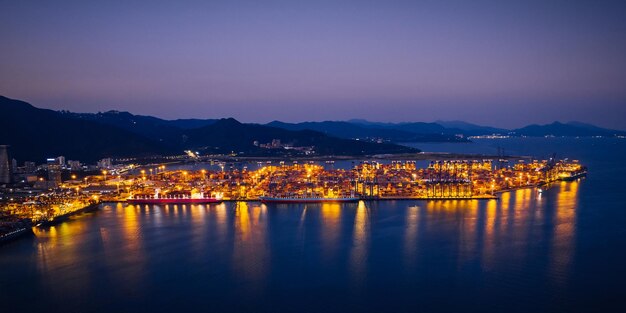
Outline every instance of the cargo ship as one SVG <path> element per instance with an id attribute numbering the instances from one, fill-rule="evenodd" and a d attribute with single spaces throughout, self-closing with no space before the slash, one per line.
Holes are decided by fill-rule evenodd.
<path id="1" fill-rule="evenodd" d="M 289 197 L 275 197 L 261 196 L 259 198 L 262 203 L 337 203 L 354 202 L 358 202 L 361 198 L 350 196 L 352 197 Z"/>
<path id="2" fill-rule="evenodd" d="M 132 196 L 126 200 L 128 203 L 139 204 L 195 204 L 218 203 L 222 201 L 222 196 L 220 195 L 207 197 L 203 192 L 197 193 L 175 193 L 161 194 L 159 190 L 157 189 L 154 194 L 144 195 L 146 194 L 138 194 Z"/>
<path id="3" fill-rule="evenodd" d="M 569 171 L 563 172 L 559 174 L 559 180 L 566 181 L 573 181 L 579 178 L 586 177 L 587 173 L 587 171 L 585 167 L 580 168 L 574 171 Z"/>
<path id="4" fill-rule="evenodd" d="M 18 238 L 27 234 L 33 234 L 32 229 L 31 227 L 26 227 L 22 228 L 16 229 L 4 234 L 0 234 L 0 244 L 7 243 Z"/>

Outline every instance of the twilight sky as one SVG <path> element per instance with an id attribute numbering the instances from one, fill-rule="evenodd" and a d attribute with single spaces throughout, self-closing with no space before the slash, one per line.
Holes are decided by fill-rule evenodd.
<path id="1" fill-rule="evenodd" d="M 0 0 L 0 94 L 30 102 L 39 107 L 85 112 L 94 112 L 114 109 L 169 118 L 199 118 L 232 117 L 248 122 L 361 119 L 380 121 L 408 121 L 461 120 L 501 127 L 516 127 L 531 123 L 578 120 L 626 130 L 626 1 L 527 1 L 399 1 L 391 0 L 369 1 L 262 1 L 64 1 Z"/>

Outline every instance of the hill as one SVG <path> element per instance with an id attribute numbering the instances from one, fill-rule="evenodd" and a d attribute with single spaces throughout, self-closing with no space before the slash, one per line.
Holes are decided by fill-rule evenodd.
<path id="1" fill-rule="evenodd" d="M 450 133 L 444 133 L 445 128 L 438 125 L 431 125 L 434 123 L 416 123 L 398 124 L 376 123 L 367 123 L 361 124 L 357 122 L 332 121 L 314 122 L 289 123 L 274 121 L 266 125 L 291 130 L 311 130 L 318 131 L 333 136 L 344 138 L 374 140 L 379 139 L 396 142 L 451 142 L 466 141 Z"/>
<path id="2" fill-rule="evenodd" d="M 63 155 L 70 159 L 77 159 L 92 162 L 106 156 L 114 157 L 136 155 L 148 155 L 174 152 L 173 151 L 141 135 L 119 128 L 111 127 L 88 120 L 72 118 L 65 113 L 44 109 L 37 108 L 25 102 L 0 96 L 0 142 L 11 145 L 11 152 L 13 157 L 21 161 L 31 161 L 42 162 L 47 157 L 52 157 Z"/>
<path id="3" fill-rule="evenodd" d="M 189 140 L 191 144 L 202 147 L 204 151 L 214 151 L 218 153 L 225 153 L 242 151 L 255 155 L 263 155 L 288 152 L 284 150 L 273 151 L 269 149 L 264 149 L 253 144 L 256 140 L 259 144 L 269 143 L 276 139 L 289 146 L 300 147 L 315 147 L 316 154 L 327 155 L 354 155 L 419 152 L 418 150 L 392 144 L 376 143 L 345 139 L 332 137 L 316 131 L 308 130 L 286 130 L 281 128 L 255 124 L 243 124 L 231 118 L 229 119 L 222 119 L 212 124 L 189 132 Z"/>
<path id="4" fill-rule="evenodd" d="M 61 111 L 64 117 L 75 119 L 88 121 L 125 130 L 136 134 L 173 149 L 179 149 L 183 147 L 184 143 L 184 131 L 173 122 L 149 116 L 135 115 L 128 112 L 112 111 L 93 113 L 74 113 L 65 111 Z"/>
<path id="5" fill-rule="evenodd" d="M 577 122 L 561 123 L 556 121 L 550 124 L 542 125 L 535 124 L 513 130 L 515 134 L 523 136 L 529 136 L 533 137 L 540 136 L 576 136 L 580 137 L 597 136 L 605 136 L 626 135 L 626 131 L 621 131 L 609 129 L 601 128 L 593 125 Z"/>
<path id="6" fill-rule="evenodd" d="M 262 125 L 241 123 L 233 119 L 209 120 L 191 119 L 170 121 L 148 116 L 134 115 L 128 112 L 112 111 L 97 113 L 75 113 L 64 111 L 56 111 L 37 108 L 25 102 L 0 96 L 0 144 L 11 144 L 12 156 L 20 161 L 31 161 L 42 162 L 47 157 L 63 155 L 67 158 L 90 162 L 106 157 L 127 157 L 181 154 L 184 149 L 202 150 L 206 153 L 243 153 L 247 155 L 291 155 L 299 153 L 297 147 L 313 147 L 316 155 L 362 155 L 388 153 L 402 153 L 419 152 L 415 149 L 392 144 L 382 144 L 337 138 L 315 131 L 294 131 Z M 279 149 L 267 149 L 253 143 L 269 143 L 276 139 L 280 140 L 285 145 Z"/>
<path id="7" fill-rule="evenodd" d="M 479 125 L 466 122 L 462 121 L 445 121 L 437 120 L 436 123 L 446 128 L 450 129 L 454 129 L 468 136 L 488 135 L 495 134 L 505 134 L 511 131 L 505 129 Z"/>

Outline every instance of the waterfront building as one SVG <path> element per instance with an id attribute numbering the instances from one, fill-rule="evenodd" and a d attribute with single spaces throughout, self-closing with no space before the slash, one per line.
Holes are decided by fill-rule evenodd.
<path id="1" fill-rule="evenodd" d="M 5 184 L 11 183 L 12 179 L 12 165 L 10 161 L 9 152 L 9 145 L 0 145 L 0 183 Z"/>
<path id="2" fill-rule="evenodd" d="M 47 161 L 48 178 L 48 182 L 50 187 L 54 187 L 58 186 L 61 182 L 62 178 L 61 177 L 61 166 L 56 158 L 48 158 Z"/>

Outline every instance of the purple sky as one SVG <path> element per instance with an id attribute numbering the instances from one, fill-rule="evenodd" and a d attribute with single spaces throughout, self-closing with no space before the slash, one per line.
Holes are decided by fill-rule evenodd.
<path id="1" fill-rule="evenodd" d="M 232 117 L 248 122 L 362 119 L 380 121 L 408 121 L 461 120 L 501 127 L 516 127 L 531 123 L 578 120 L 613 128 L 626 129 L 626 1 L 495 1 L 295 1 L 203 1 L 179 3 L 175 1 L 62 1 L 0 0 L 0 94 L 28 101 L 39 107 L 87 112 L 115 109 L 168 118 L 201 118 Z"/>

